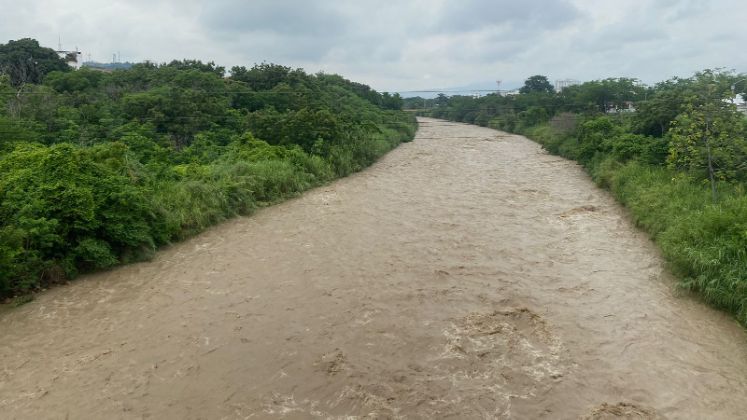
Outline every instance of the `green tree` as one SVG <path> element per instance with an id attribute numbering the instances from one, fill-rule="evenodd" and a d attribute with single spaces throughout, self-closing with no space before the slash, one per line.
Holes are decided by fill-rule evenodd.
<path id="1" fill-rule="evenodd" d="M 164 66 L 168 68 L 173 68 L 181 70 L 196 70 L 204 72 L 213 73 L 222 78 L 225 74 L 225 67 L 218 66 L 212 61 L 205 63 L 199 60 L 183 59 L 185 60 L 174 60 Z"/>
<path id="2" fill-rule="evenodd" d="M 599 112 L 604 113 L 611 109 L 626 109 L 628 103 L 636 103 L 646 98 L 646 88 L 641 85 L 637 79 L 627 78 L 610 78 L 602 80 L 595 80 L 566 88 L 561 92 L 564 108 L 569 111 L 576 112 Z"/>
<path id="3" fill-rule="evenodd" d="M 524 86 L 520 89 L 520 93 L 524 93 L 525 94 L 534 92 L 543 93 L 554 93 L 554 89 L 552 85 L 549 81 L 547 77 L 542 75 L 535 75 L 530 77 L 525 81 Z"/>
<path id="4" fill-rule="evenodd" d="M 440 107 L 449 105 L 449 99 L 445 94 L 441 93 L 440 92 L 435 100 L 436 106 Z"/>
<path id="5" fill-rule="evenodd" d="M 213 74 L 191 69 L 181 71 L 166 85 L 148 91 L 126 95 L 121 102 L 127 120 L 135 120 L 143 123 L 152 122 L 159 132 L 171 136 L 177 149 L 188 146 L 195 134 L 216 124 L 233 124 L 235 114 L 229 112 L 229 95 L 220 93 L 226 92 L 225 83 Z"/>
<path id="6" fill-rule="evenodd" d="M 235 68 L 231 79 L 224 78 L 222 67 L 194 60 L 182 60 L 165 64 L 143 63 L 109 73 L 86 70 L 67 72 L 68 68 L 30 68 L 21 85 L 13 86 L 10 74 L 0 73 L 0 300 L 89 271 L 148 256 L 154 247 L 193 234 L 232 215 L 249 212 L 260 202 L 275 202 L 335 177 L 361 169 L 403 141 L 412 140 L 415 130 L 414 116 L 383 107 L 398 108 L 401 99 L 394 95 L 384 96 L 369 87 L 334 75 L 313 75 L 274 64 Z M 268 141 L 254 140 L 250 132 Z"/>
<path id="7" fill-rule="evenodd" d="M 672 89 L 665 89 L 659 91 L 651 98 L 640 103 L 637 107 L 638 108 L 633 120 L 633 127 L 638 133 L 663 137 L 669 129 L 672 123 L 683 110 L 684 100 L 682 92 Z"/>
<path id="8" fill-rule="evenodd" d="M 71 69 L 63 59 L 52 49 L 41 47 L 37 41 L 33 39 L 26 38 L 15 41 L 13 39 L 6 44 L 0 44 L 0 72 L 9 76 L 12 86 L 19 87 L 27 83 L 40 83 L 47 74 L 53 71 L 70 71 Z"/>
<path id="9" fill-rule="evenodd" d="M 735 106 L 723 100 L 723 96 L 729 95 L 715 84 L 708 84 L 703 87 L 703 95 L 691 97 L 685 106 L 684 112 L 677 117 L 670 132 L 670 149 L 668 161 L 671 166 L 688 171 L 699 176 L 706 175 L 710 183 L 714 202 L 716 199 L 716 181 L 747 180 L 747 143 L 744 116 L 736 110 Z"/>
<path id="10" fill-rule="evenodd" d="M 384 92 L 382 95 L 382 104 L 381 104 L 384 109 L 401 110 L 404 104 L 404 102 L 399 93 L 390 94 L 389 92 Z"/>
<path id="11" fill-rule="evenodd" d="M 286 81 L 291 72 L 291 67 L 268 63 L 262 63 L 254 66 L 250 69 L 242 66 L 234 66 L 231 70 L 231 79 L 243 82 L 247 84 L 255 91 L 265 90 L 269 90 L 282 82 Z"/>

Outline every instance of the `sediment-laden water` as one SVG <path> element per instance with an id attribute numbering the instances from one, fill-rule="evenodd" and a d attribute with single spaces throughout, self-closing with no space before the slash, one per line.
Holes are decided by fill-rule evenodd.
<path id="1" fill-rule="evenodd" d="M 151 418 L 155 419 L 250 418 L 549 418 L 606 418 L 737 419 L 747 414 L 747 334 L 730 318 L 676 292 L 652 243 L 628 221 L 623 210 L 604 192 L 596 188 L 576 164 L 547 154 L 526 138 L 477 127 L 422 118 L 417 140 L 399 147 L 367 170 L 246 218 L 237 218 L 159 253 L 155 260 L 97 274 L 41 294 L 33 303 L 0 312 L 0 418 Z"/>

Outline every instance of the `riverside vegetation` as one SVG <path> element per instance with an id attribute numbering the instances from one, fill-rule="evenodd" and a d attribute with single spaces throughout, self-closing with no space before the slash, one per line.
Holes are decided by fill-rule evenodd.
<path id="1" fill-rule="evenodd" d="M 425 115 L 481 125 L 525 135 L 540 143 L 550 152 L 579 162 L 599 185 L 610 190 L 615 197 L 628 208 L 636 223 L 648 232 L 659 246 L 683 288 L 695 292 L 710 304 L 733 313 L 743 325 L 747 325 L 747 135 L 747 120 L 732 103 L 735 95 L 744 94 L 747 75 L 718 70 L 706 70 L 688 78 L 675 78 L 647 88 L 633 79 L 609 79 L 584 83 L 555 92 L 545 76 L 531 76 L 517 95 L 504 96 L 492 94 L 479 98 L 464 96 L 447 97 L 442 95 L 435 99 L 407 98 L 406 107 L 420 108 L 426 103 Z"/>
<path id="2" fill-rule="evenodd" d="M 416 129 L 415 118 L 401 111 L 402 101 L 398 95 L 382 94 L 336 75 L 307 73 L 271 63 L 231 69 L 227 78 L 223 67 L 188 59 L 160 65 L 146 63 L 108 73 L 85 69 L 72 71 L 52 50 L 40 47 L 36 40 L 27 39 L 0 44 L 0 278 L 0 299 L 21 295 L 88 272 L 150 257 L 157 247 L 194 234 L 225 219 L 283 199 L 364 168 L 403 141 L 412 140 Z"/>

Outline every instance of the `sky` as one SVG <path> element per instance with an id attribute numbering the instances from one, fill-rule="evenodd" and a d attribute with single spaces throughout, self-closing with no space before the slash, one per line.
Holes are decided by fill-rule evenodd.
<path id="1" fill-rule="evenodd" d="M 704 68 L 725 68 L 747 73 L 747 31 L 742 30 L 747 16 L 747 2 L 743 0 L 505 0 L 347 0 L 109 0 L 0 0 L 0 43 L 29 36 L 54 49 L 60 40 L 64 49 L 81 49 L 84 59 L 111 62 L 113 53 L 119 53 L 122 61 L 145 61 L 165 62 L 173 59 L 192 58 L 227 66 L 271 62 L 315 72 L 337 73 L 381 91 L 404 91 L 471 86 L 492 87 L 501 79 L 503 88 L 518 87 L 530 75 L 543 74 L 552 81 L 562 79 L 586 81 L 611 77 L 633 77 L 650 84 L 676 76 L 687 77 Z"/>

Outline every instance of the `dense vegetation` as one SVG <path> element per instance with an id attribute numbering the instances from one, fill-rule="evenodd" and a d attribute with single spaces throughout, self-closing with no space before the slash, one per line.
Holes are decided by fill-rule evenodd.
<path id="1" fill-rule="evenodd" d="M 549 151 L 577 161 L 582 164 L 598 183 L 608 189 L 629 208 L 635 221 L 650 233 L 680 279 L 681 286 L 697 293 L 710 303 L 733 313 L 747 326 L 747 132 L 747 121 L 731 102 L 735 95 L 745 93 L 745 75 L 707 70 L 686 79 L 674 79 L 646 88 L 632 79 L 612 79 L 590 82 L 567 88 L 557 93 L 541 82 L 542 76 L 530 78 L 520 94 L 511 96 L 489 95 L 479 98 L 461 96 L 448 98 L 443 96 L 426 102 L 428 115 L 526 134 L 540 143 Z M 424 104 L 421 98 L 405 100 L 406 105 Z"/>
<path id="2" fill-rule="evenodd" d="M 30 39 L 0 45 L 0 284 L 0 298 L 21 294 L 76 276 L 80 272 L 102 269 L 151 256 L 155 248 L 195 233 L 226 218 L 252 210 L 361 169 L 403 141 L 413 139 L 415 119 L 400 110 L 403 101 L 396 95 L 383 94 L 335 75 L 308 73 L 273 64 L 232 68 L 227 78 L 224 69 L 211 63 L 187 60 L 158 65 L 147 63 L 107 73 L 88 69 L 72 71 L 52 52 Z"/>

